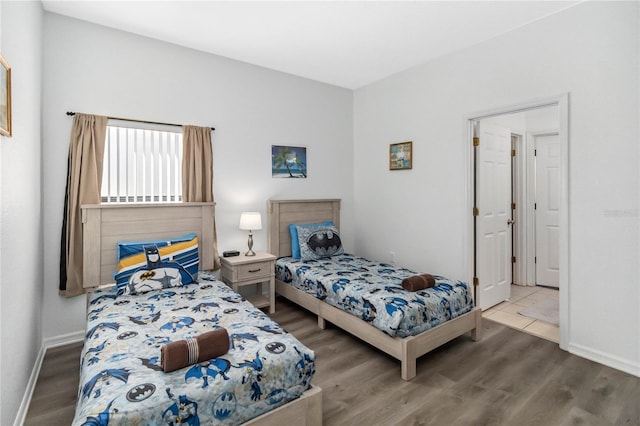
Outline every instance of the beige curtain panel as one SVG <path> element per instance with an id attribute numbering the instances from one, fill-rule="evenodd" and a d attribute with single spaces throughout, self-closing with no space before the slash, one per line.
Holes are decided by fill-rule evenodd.
<path id="1" fill-rule="evenodd" d="M 184 202 L 214 202 L 213 189 L 213 160 L 211 134 L 211 130 L 209 127 L 187 126 L 183 126 L 183 151 L 182 174 L 182 196 Z M 213 250 L 214 252 L 214 268 L 219 269 L 221 267 L 218 252 L 215 219 L 214 220 Z"/>
<path id="2" fill-rule="evenodd" d="M 80 208 L 82 204 L 99 204 L 101 191 L 103 160 L 107 122 L 107 117 L 76 113 L 74 117 L 70 142 L 68 165 L 67 188 L 63 226 L 62 244 L 64 247 L 61 252 L 61 271 L 60 294 L 67 297 L 73 297 L 84 293 L 82 280 L 83 272 L 83 252 L 82 221 Z"/>

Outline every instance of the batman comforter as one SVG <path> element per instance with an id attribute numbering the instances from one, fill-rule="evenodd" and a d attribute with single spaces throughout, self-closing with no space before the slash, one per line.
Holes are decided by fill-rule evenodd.
<path id="1" fill-rule="evenodd" d="M 419 334 L 442 323 L 471 311 L 474 305 L 466 283 L 434 275 L 437 284 L 432 288 L 413 292 L 406 291 L 401 285 L 402 279 L 417 274 L 413 271 L 347 254 L 342 254 L 317 260 L 302 260 L 286 257 L 278 259 L 276 263 L 276 276 L 279 280 L 289 284 L 333 306 L 356 316 L 369 323 L 392 337 L 405 337 Z"/>
<path id="2" fill-rule="evenodd" d="M 74 425 L 190 424 L 239 424 L 297 398 L 308 388 L 315 369 L 315 354 L 263 313 L 221 282 L 200 272 L 199 283 L 137 295 L 116 295 L 115 290 L 98 290 L 91 295 L 88 307 L 88 326 L 81 362 L 80 384 Z M 160 366 L 160 347 L 164 344 L 196 335 L 220 327 L 226 327 L 230 340 L 230 351 L 223 356 L 166 374 Z"/>

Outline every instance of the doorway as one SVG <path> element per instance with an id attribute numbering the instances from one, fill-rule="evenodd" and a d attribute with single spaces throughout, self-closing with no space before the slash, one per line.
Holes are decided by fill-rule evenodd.
<path id="1" fill-rule="evenodd" d="M 554 282 L 560 287 L 559 296 L 560 347 L 566 349 L 569 303 L 567 287 L 568 279 L 568 179 L 568 95 L 562 95 L 554 98 L 483 112 L 467 118 L 469 138 L 466 142 L 469 147 L 470 181 L 469 262 L 474 284 L 477 304 L 484 310 L 511 297 L 511 283 L 532 286 L 539 284 L 548 285 Z M 539 149 L 543 149 L 547 155 L 543 161 L 536 158 Z M 538 283 L 538 278 L 546 275 L 545 281 Z M 542 188 L 548 190 L 541 199 Z M 551 115 L 556 119 L 551 122 L 547 119 Z M 544 208 L 544 214 L 540 214 L 540 207 Z"/>

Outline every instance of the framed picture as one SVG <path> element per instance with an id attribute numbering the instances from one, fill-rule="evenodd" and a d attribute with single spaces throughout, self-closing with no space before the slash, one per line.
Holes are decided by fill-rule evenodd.
<path id="1" fill-rule="evenodd" d="M 0 134 L 6 136 L 11 136 L 11 69 L 5 59 L 0 54 L 0 130 Z"/>
<path id="2" fill-rule="evenodd" d="M 272 145 L 272 178 L 307 178 L 307 160 L 306 147 L 282 146 Z"/>
<path id="3" fill-rule="evenodd" d="M 390 144 L 389 159 L 389 170 L 407 170 L 412 169 L 412 141 L 399 143 Z"/>

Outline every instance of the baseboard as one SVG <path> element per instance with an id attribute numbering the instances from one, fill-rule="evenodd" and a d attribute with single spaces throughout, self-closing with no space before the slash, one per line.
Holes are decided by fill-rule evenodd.
<path id="1" fill-rule="evenodd" d="M 48 349 L 66 345 L 67 344 L 75 343 L 84 340 L 85 334 L 85 330 L 75 332 L 44 339 L 42 344 Z"/>
<path id="2" fill-rule="evenodd" d="M 14 426 L 21 426 L 24 424 L 33 394 L 46 352 L 45 344 L 42 344 L 39 351 L 36 359 L 28 382 L 25 391 L 23 398 L 14 422 Z"/>
<path id="3" fill-rule="evenodd" d="M 20 406 L 14 422 L 14 426 L 21 426 L 24 424 L 35 388 L 37 381 L 47 349 L 56 347 L 84 340 L 85 334 L 85 330 L 44 339 L 41 346 L 36 359 Z"/>
<path id="4" fill-rule="evenodd" d="M 627 373 L 640 378 L 640 364 L 634 363 L 629 361 L 612 355 L 579 345 L 569 343 L 569 352 L 576 355 L 604 365 Z"/>

